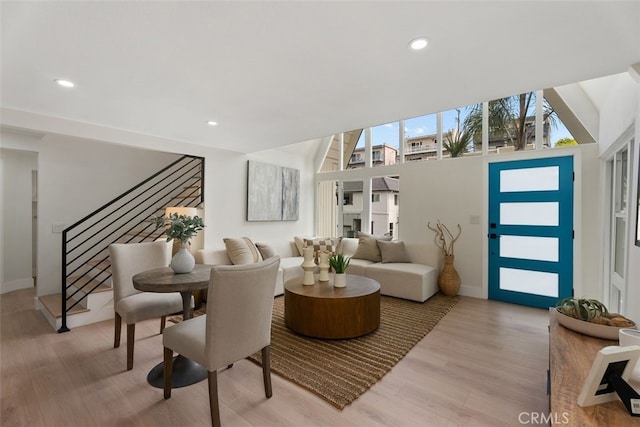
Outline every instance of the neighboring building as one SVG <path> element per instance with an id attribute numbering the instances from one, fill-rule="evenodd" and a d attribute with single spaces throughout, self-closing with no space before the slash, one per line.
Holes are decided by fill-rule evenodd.
<path id="1" fill-rule="evenodd" d="M 499 152 L 501 148 L 514 146 L 510 136 L 504 133 L 493 133 L 489 132 L 489 150 L 492 151 L 496 150 Z M 525 120 L 525 132 L 526 149 L 534 148 L 536 135 L 535 134 L 535 116 L 528 116 Z M 547 148 L 551 147 L 550 134 L 550 124 L 548 120 L 543 121 L 543 146 Z M 474 151 L 482 151 L 482 142 L 480 138 L 474 141 Z"/>
<path id="2" fill-rule="evenodd" d="M 399 179 L 388 177 L 373 177 L 372 182 L 371 225 L 371 233 L 377 236 L 385 235 L 397 240 L 399 220 Z M 363 209 L 363 181 L 345 181 L 343 189 L 344 198 L 343 205 L 343 237 L 357 237 L 357 231 L 361 231 L 361 217 Z"/>
<path id="3" fill-rule="evenodd" d="M 374 166 L 395 164 L 397 161 L 398 153 L 396 148 L 385 144 L 377 145 L 372 147 L 372 165 Z M 365 166 L 365 147 L 355 148 L 347 165 L 347 169 L 359 168 Z"/>
<path id="4" fill-rule="evenodd" d="M 405 162 L 426 160 L 429 158 L 435 158 L 437 155 L 437 134 L 431 135 L 424 135 L 405 139 L 404 144 L 404 156 Z"/>

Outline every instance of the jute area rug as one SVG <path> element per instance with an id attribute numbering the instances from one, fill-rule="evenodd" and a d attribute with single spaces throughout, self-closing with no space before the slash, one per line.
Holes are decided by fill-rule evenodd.
<path id="1" fill-rule="evenodd" d="M 325 340 L 306 338 L 295 333 L 286 328 L 284 322 L 284 297 L 275 298 L 272 325 L 271 356 L 271 371 L 309 390 L 340 409 L 351 403 L 378 381 L 419 342 L 458 301 L 458 297 L 448 297 L 438 293 L 424 303 L 419 303 L 385 296 L 381 296 L 381 323 L 379 328 L 372 333 L 359 338 L 343 340 Z M 261 354 L 257 353 L 248 359 L 260 364 Z"/>
<path id="2" fill-rule="evenodd" d="M 271 371 L 314 393 L 341 410 L 351 403 L 378 381 L 388 372 L 433 328 L 458 301 L 460 297 L 448 297 L 438 293 L 423 303 L 381 296 L 381 320 L 380 327 L 372 333 L 358 338 L 342 340 L 325 340 L 308 338 L 297 334 L 286 328 L 284 322 L 284 297 L 277 297 L 274 301 L 271 347 Z M 259 365 L 261 364 L 261 352 L 247 358 Z M 173 322 L 181 319 L 171 318 Z"/>

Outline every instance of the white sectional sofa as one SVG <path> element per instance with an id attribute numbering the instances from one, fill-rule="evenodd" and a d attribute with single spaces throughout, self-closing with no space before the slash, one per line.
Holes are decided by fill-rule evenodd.
<path id="1" fill-rule="evenodd" d="M 405 243 L 406 252 L 411 262 L 407 263 L 389 263 L 375 262 L 363 259 L 352 258 L 346 273 L 369 277 L 379 282 L 381 286 L 381 294 L 421 302 L 434 295 L 438 290 L 437 280 L 441 265 L 439 249 L 433 244 L 419 244 Z M 292 278 L 304 275 L 301 266 L 303 259 L 294 241 L 283 242 L 266 242 L 281 258 L 281 262 L 276 285 L 275 295 L 280 295 L 284 293 L 284 283 Z M 215 265 L 223 264 L 228 265 L 231 261 L 225 248 L 215 249 L 204 249 L 196 252 L 196 262 Z M 346 255 L 351 256 L 356 252 L 359 242 L 357 238 L 343 238 L 340 251 Z"/>

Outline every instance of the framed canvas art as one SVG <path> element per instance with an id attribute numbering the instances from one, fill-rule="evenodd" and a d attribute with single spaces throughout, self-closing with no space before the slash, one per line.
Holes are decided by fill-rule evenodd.
<path id="1" fill-rule="evenodd" d="M 296 169 L 248 160 L 247 199 L 247 221 L 293 221 L 298 220 L 299 212 L 299 201 L 300 171 Z"/>

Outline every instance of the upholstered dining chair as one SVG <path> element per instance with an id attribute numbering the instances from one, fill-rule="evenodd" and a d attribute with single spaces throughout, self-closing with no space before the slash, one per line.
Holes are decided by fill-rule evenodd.
<path id="1" fill-rule="evenodd" d="M 164 329 L 167 315 L 183 311 L 181 293 L 155 293 L 138 291 L 133 286 L 132 277 L 136 274 L 144 271 L 168 266 L 171 258 L 171 244 L 164 241 L 118 244 L 111 244 L 109 248 L 114 296 L 115 325 L 114 338 L 114 348 L 119 347 L 121 334 L 122 320 L 127 324 L 127 370 L 131 370 L 133 366 L 134 345 L 135 337 L 135 324 L 140 321 L 161 317 L 160 334 Z"/>
<path id="2" fill-rule="evenodd" d="M 171 396 L 173 350 L 203 366 L 208 370 L 208 383 L 211 419 L 213 426 L 220 426 L 220 417 L 217 386 L 217 370 L 224 367 L 230 367 L 237 361 L 261 351 L 264 388 L 266 397 L 270 398 L 272 394 L 270 367 L 271 322 L 276 281 L 280 260 L 278 255 L 257 263 L 228 266 L 216 266 L 212 268 L 208 290 L 207 314 L 183 322 L 166 329 L 163 334 L 164 356 L 164 398 L 168 400 Z"/>

